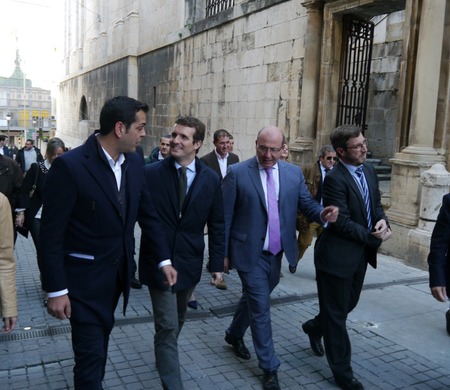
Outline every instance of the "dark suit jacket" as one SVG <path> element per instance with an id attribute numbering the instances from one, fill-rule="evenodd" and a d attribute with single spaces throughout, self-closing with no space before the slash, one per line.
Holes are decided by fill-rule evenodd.
<path id="1" fill-rule="evenodd" d="M 11 158 L 13 157 L 12 153 L 8 147 L 6 146 L 4 146 L 1 148 L 0 149 L 3 149 L 3 155 Z"/>
<path id="2" fill-rule="evenodd" d="M 91 135 L 85 144 L 57 158 L 46 176 L 44 191 L 43 212 L 41 222 L 42 264 L 43 288 L 50 293 L 68 288 L 72 309 L 72 320 L 112 326 L 115 301 L 121 291 L 124 295 L 124 312 L 128 301 L 133 255 L 134 239 L 134 229 L 139 207 L 141 228 L 145 231 L 157 258 L 161 261 L 170 257 L 166 240 L 143 179 L 142 158 L 136 153 L 127 153 L 122 168 L 122 181 L 126 181 L 126 218 L 120 206 L 117 187 L 114 175 L 95 136 Z M 93 256 L 92 260 L 71 256 L 75 253 Z"/>
<path id="3" fill-rule="evenodd" d="M 345 166 L 340 162 L 325 176 L 322 193 L 324 206 L 334 205 L 339 207 L 339 215 L 337 221 L 324 230 L 316 242 L 315 253 L 315 265 L 317 269 L 341 277 L 348 277 L 354 273 L 361 261 L 367 261 L 376 269 L 377 248 L 381 245 L 382 240 L 374 237 L 367 226 L 367 218 L 364 200 L 353 177 Z M 388 221 L 381 204 L 381 198 L 378 186 L 378 180 L 374 168 L 369 164 L 364 164 L 363 169 L 369 189 L 371 203 L 372 221 L 373 227 L 381 219 Z"/>
<path id="4" fill-rule="evenodd" d="M 441 208 L 432 234 L 430 246 L 430 252 L 428 258 L 429 269 L 430 287 L 438 287 L 447 286 L 447 295 L 450 296 L 450 212 L 450 194 L 446 194 L 443 198 Z"/>
<path id="5" fill-rule="evenodd" d="M 201 158 L 201 159 L 205 164 L 216 172 L 222 180 L 222 176 L 219 164 L 214 149 L 213 151 L 209 153 L 202 157 Z M 239 157 L 235 154 L 230 152 L 227 159 L 227 168 L 231 165 L 239 162 Z"/>
<path id="6" fill-rule="evenodd" d="M 250 271 L 261 255 L 266 234 L 268 219 L 265 197 L 260 175 L 257 159 L 255 157 L 243 162 L 230 166 L 222 184 L 225 209 L 226 254 L 230 259 L 233 267 L 244 272 Z M 322 208 L 311 196 L 306 186 L 302 172 L 298 166 L 278 160 L 279 174 L 279 212 L 282 244 L 285 255 L 291 265 L 296 265 L 298 256 L 298 249 L 296 235 L 296 214 L 297 208 L 311 220 L 321 223 L 320 216 Z"/>
<path id="7" fill-rule="evenodd" d="M 202 270 L 205 244 L 204 231 L 205 223 L 208 227 L 210 272 L 223 272 L 224 256 L 224 231 L 223 204 L 220 181 L 216 174 L 196 157 L 196 175 L 185 199 L 181 220 L 179 216 L 180 212 L 178 202 L 178 174 L 171 156 L 156 164 L 149 164 L 144 167 L 144 177 L 150 189 L 152 199 L 164 228 L 171 251 L 171 258 L 173 266 L 178 272 L 178 280 L 172 291 L 178 291 L 195 286 L 199 282 Z M 164 276 L 157 266 L 159 262 L 154 255 L 152 246 L 148 236 L 144 233 L 141 238 L 139 265 L 139 278 L 141 282 L 154 288 L 168 289 L 164 282 Z"/>
<path id="8" fill-rule="evenodd" d="M 12 210 L 16 207 L 20 207 L 19 203 L 18 205 L 20 194 L 20 189 L 22 185 L 23 181 L 23 174 L 18 164 L 11 158 L 0 155 L 0 192 L 4 194 L 8 199 L 10 203 Z"/>

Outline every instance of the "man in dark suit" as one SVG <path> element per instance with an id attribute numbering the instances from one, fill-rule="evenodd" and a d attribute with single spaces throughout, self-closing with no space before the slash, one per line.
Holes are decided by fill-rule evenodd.
<path id="1" fill-rule="evenodd" d="M 370 164 L 366 164 L 367 142 L 358 126 L 344 125 L 333 130 L 329 138 L 340 160 L 325 177 L 322 193 L 324 206 L 333 204 L 339 208 L 339 218 L 325 230 L 316 241 L 315 252 L 315 262 L 320 310 L 319 315 L 303 324 L 303 330 L 308 334 L 313 350 L 319 355 L 321 348 L 321 338 L 323 334 L 327 359 L 337 384 L 343 389 L 363 389 L 363 385 L 354 377 L 351 365 L 351 348 L 346 326 L 347 317 L 357 304 L 361 292 L 368 263 L 376 267 L 377 250 L 382 242 L 390 238 L 392 234 L 382 207 L 377 177 L 374 169 Z"/>
<path id="2" fill-rule="evenodd" d="M 104 377 L 109 336 L 114 324 L 114 312 L 122 292 L 124 313 L 129 297 L 133 250 L 134 228 L 139 209 L 139 222 L 148 239 L 158 261 L 169 259 L 170 254 L 165 237 L 147 187 L 143 179 L 142 158 L 134 151 L 145 134 L 147 105 L 125 96 L 120 96 L 107 100 L 100 113 L 100 130 L 89 137 L 85 144 L 57 158 L 46 177 L 41 225 L 42 265 L 43 288 L 48 292 L 48 313 L 61 320 L 69 318 L 72 329 L 72 345 L 75 357 L 74 384 L 77 390 L 101 390 Z M 171 267 L 163 266 L 162 271 L 170 285 L 176 283 L 176 274 Z"/>
<path id="3" fill-rule="evenodd" d="M 229 151 L 230 145 L 230 133 L 224 129 L 219 129 L 214 132 L 213 137 L 213 142 L 215 149 L 201 158 L 201 159 L 205 164 L 216 172 L 222 181 L 226 174 L 228 166 L 239 162 L 239 157 L 235 154 Z M 215 284 L 218 289 L 226 290 L 227 286 L 224 278 L 221 283 Z"/>
<path id="4" fill-rule="evenodd" d="M 428 257 L 430 286 L 433 297 L 440 302 L 448 302 L 450 287 L 450 254 L 448 249 L 450 245 L 450 194 L 446 194 L 443 198 L 442 203 L 436 223 L 432 234 L 430 246 L 430 252 Z M 446 311 L 446 331 L 450 337 L 450 309 Z"/>
<path id="5" fill-rule="evenodd" d="M 269 297 L 271 292 L 279 282 L 281 263 L 283 252 L 291 265 L 295 265 L 297 260 L 296 227 L 296 210 L 298 209 L 312 220 L 323 223 L 335 221 L 339 210 L 332 206 L 324 208 L 309 195 L 300 167 L 279 160 L 285 140 L 282 131 L 276 127 L 266 127 L 259 131 L 256 142 L 256 157 L 230 166 L 222 184 L 224 198 L 225 228 L 226 237 L 225 242 L 225 271 L 231 266 L 237 270 L 243 286 L 243 293 L 231 324 L 225 334 L 225 341 L 233 346 L 236 356 L 245 359 L 250 359 L 250 354 L 243 341 L 244 334 L 250 325 L 254 345 L 259 364 L 264 373 L 263 382 L 264 389 L 279 390 L 277 372 L 280 362 L 275 354 L 272 336 Z"/>
<path id="6" fill-rule="evenodd" d="M 239 158 L 235 153 L 229 152 L 230 136 L 229 132 L 223 129 L 218 129 L 220 130 L 215 131 L 213 136 L 214 150 L 207 154 L 201 158 L 204 163 L 213 170 L 223 179 L 226 175 L 228 166 L 239 162 Z"/>
<path id="7" fill-rule="evenodd" d="M 183 390 L 178 353 L 178 337 L 185 320 L 188 298 L 201 277 L 204 252 L 204 228 L 207 223 L 208 231 L 210 269 L 212 277 L 211 284 L 221 282 L 224 260 L 224 223 L 221 184 L 219 177 L 195 156 L 201 146 L 205 135 L 205 125 L 194 117 L 181 117 L 177 119 L 171 135 L 171 156 L 156 164 L 145 165 L 144 176 L 149 186 L 158 186 L 157 190 L 152 192 L 152 198 L 164 228 L 165 233 L 171 246 L 171 261 L 160 263 L 146 234 L 142 234 L 140 250 L 140 280 L 149 287 L 153 308 L 155 329 L 154 344 L 156 364 L 164 389 Z M 160 269 L 165 263 L 177 271 L 177 283 L 170 287 Z M 185 170 L 186 183 L 179 186 Z"/>
<path id="8" fill-rule="evenodd" d="M 12 158 L 12 155 L 9 149 L 5 144 L 6 140 L 6 136 L 2 135 L 0 135 L 0 155 L 3 155 Z"/>

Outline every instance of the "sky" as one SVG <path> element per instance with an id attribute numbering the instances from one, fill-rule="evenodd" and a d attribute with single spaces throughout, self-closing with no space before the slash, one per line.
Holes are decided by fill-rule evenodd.
<path id="1" fill-rule="evenodd" d="M 13 74 L 15 67 L 16 49 L 20 50 L 19 55 L 22 61 L 20 65 L 25 74 L 27 79 L 31 79 L 33 87 L 39 87 L 45 89 L 53 89 L 62 75 L 63 57 L 64 17 L 63 13 L 64 5 L 64 0 L 0 0 L 0 15 L 2 15 L 0 26 L 1 59 L 0 64 L 0 76 L 9 77 Z"/>

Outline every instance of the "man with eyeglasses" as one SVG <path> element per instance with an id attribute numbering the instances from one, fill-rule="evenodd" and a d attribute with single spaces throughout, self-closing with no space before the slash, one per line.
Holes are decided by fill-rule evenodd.
<path id="1" fill-rule="evenodd" d="M 322 204 L 322 184 L 326 174 L 332 169 L 337 160 L 335 149 L 330 145 L 324 145 L 319 152 L 319 160 L 313 164 L 303 167 L 303 172 L 307 186 L 312 197 Z M 323 230 L 322 225 L 315 222 L 311 221 L 300 212 L 297 216 L 298 244 L 298 258 L 296 266 L 289 265 L 289 270 L 291 273 L 295 273 L 297 269 L 297 265 L 312 242 L 315 233 L 319 237 Z"/>
<path id="2" fill-rule="evenodd" d="M 344 125 L 333 130 L 330 136 L 331 142 L 339 158 L 339 162 L 325 177 L 322 194 L 324 206 L 332 204 L 340 208 L 337 221 L 324 230 L 316 242 L 314 254 L 320 311 L 319 315 L 303 324 L 303 330 L 309 335 L 311 343 L 321 344 L 322 334 L 324 340 L 326 356 L 336 382 L 340 388 L 359 390 L 365 388 L 354 376 L 351 364 L 351 346 L 346 327 L 347 316 L 357 305 L 362 288 L 368 263 L 376 269 L 377 250 L 382 243 L 390 238 L 392 234 L 385 214 L 382 208 L 377 176 L 373 167 L 366 163 L 367 151 L 367 142 L 358 126 Z"/>
<path id="3" fill-rule="evenodd" d="M 296 264 L 297 256 L 296 229 L 296 210 L 298 209 L 312 220 L 323 224 L 336 221 L 339 210 L 333 206 L 323 207 L 313 199 L 307 189 L 301 169 L 297 166 L 280 160 L 285 139 L 281 129 L 269 125 L 258 132 L 256 143 L 256 157 L 230 166 L 222 184 L 224 203 L 225 227 L 225 273 L 231 266 L 237 270 L 243 286 L 243 292 L 232 321 L 225 334 L 225 341 L 233 347 L 235 353 L 238 357 L 246 360 L 250 359 L 250 354 L 243 341 L 246 330 L 250 327 L 254 346 L 260 367 L 263 371 L 263 388 L 267 390 L 279 389 L 277 374 L 280 363 L 275 354 L 271 325 L 269 295 L 279 282 L 282 255 L 285 255 L 290 264 Z"/>

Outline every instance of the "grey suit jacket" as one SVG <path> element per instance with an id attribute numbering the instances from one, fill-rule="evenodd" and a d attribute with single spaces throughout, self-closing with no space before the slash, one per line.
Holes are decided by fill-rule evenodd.
<path id="1" fill-rule="evenodd" d="M 205 164 L 216 172 L 222 180 L 222 176 L 219 164 L 214 149 L 213 151 L 209 153 L 202 157 L 201 158 L 201 159 Z M 227 168 L 231 165 L 239 162 L 239 158 L 236 154 L 232 153 L 229 153 L 227 160 Z"/>
<path id="2" fill-rule="evenodd" d="M 258 162 L 255 156 L 248 160 L 230 166 L 222 184 L 222 189 L 224 201 L 226 254 L 230 259 L 233 268 L 247 273 L 256 263 L 262 252 L 266 234 L 268 218 L 265 196 L 261 181 Z M 287 259 L 291 265 L 295 265 L 297 261 L 298 251 L 296 235 L 296 215 L 298 209 L 311 220 L 321 223 L 320 214 L 322 208 L 311 196 L 307 188 L 300 167 L 278 160 L 279 174 L 279 209 L 282 246 Z"/>

